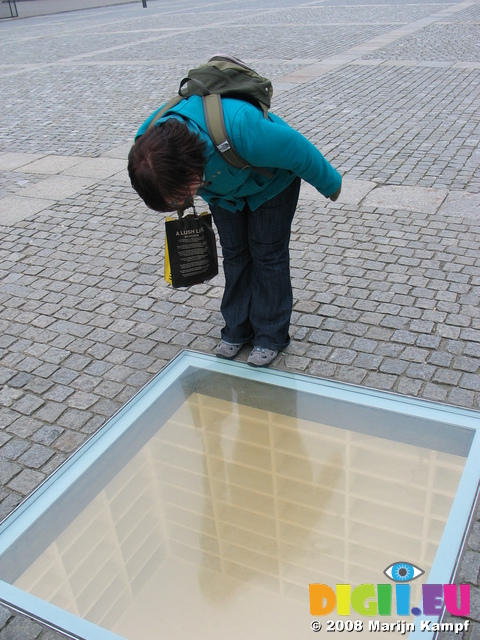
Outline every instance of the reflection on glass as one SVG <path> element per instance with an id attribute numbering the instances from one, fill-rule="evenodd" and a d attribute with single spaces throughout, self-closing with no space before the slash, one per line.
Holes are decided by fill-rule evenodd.
<path id="1" fill-rule="evenodd" d="M 384 569 L 394 562 L 407 561 L 423 569 L 427 578 L 465 463 L 465 457 L 350 429 L 298 417 L 295 402 L 289 401 L 289 415 L 244 403 L 232 386 L 231 396 L 217 397 L 194 390 L 164 423 L 157 424 L 147 442 L 45 548 L 13 584 L 130 640 L 154 640 L 181 637 L 181 628 L 202 640 L 217 638 L 259 638 L 272 639 L 311 638 L 308 583 L 336 584 L 385 583 Z M 419 603 L 421 585 L 412 581 L 412 606 Z"/>

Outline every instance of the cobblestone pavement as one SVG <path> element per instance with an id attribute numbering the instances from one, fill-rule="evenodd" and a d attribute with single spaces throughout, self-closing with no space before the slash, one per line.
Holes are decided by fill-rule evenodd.
<path id="1" fill-rule="evenodd" d="M 1 106 L 0 157 L 0 518 L 7 514 L 183 348 L 210 352 L 219 338 L 222 275 L 205 285 L 177 291 L 165 285 L 162 274 L 163 224 L 134 195 L 125 173 L 126 155 L 137 126 L 156 105 L 173 94 L 183 73 L 215 52 L 225 50 L 245 59 L 275 81 L 274 110 L 312 139 L 346 178 L 340 201 L 328 204 L 315 190 L 304 184 L 292 236 L 292 270 L 295 302 L 291 344 L 273 366 L 479 410 L 480 406 L 480 5 L 478 0 L 425 2 L 418 0 L 196 0 L 148 0 L 147 10 L 139 3 L 0 22 L 0 102 Z M 464 640 L 480 640 L 480 515 L 476 514 L 457 577 L 472 584 L 472 624 Z M 58 639 L 59 634 L 1 608 L 0 636 L 3 640 Z"/>

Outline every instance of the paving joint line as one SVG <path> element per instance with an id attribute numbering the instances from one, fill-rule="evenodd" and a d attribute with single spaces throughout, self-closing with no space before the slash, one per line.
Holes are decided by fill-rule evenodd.
<path id="1" fill-rule="evenodd" d="M 223 27 L 238 21 L 238 16 L 230 19 L 210 24 L 203 25 L 196 27 L 181 27 L 168 33 L 163 33 L 157 36 L 149 38 L 143 38 L 137 41 L 133 41 L 120 45 L 77 55 L 63 58 L 54 62 L 34 64 L 2 75 L 2 77 L 6 77 L 43 69 L 62 66 L 66 64 L 74 64 L 85 58 L 89 58 L 103 54 L 130 48 L 137 45 L 143 45 L 161 40 L 177 37 L 179 33 L 187 33 L 200 32 L 213 27 L 218 28 Z M 270 15 L 273 13 L 285 12 L 289 7 L 281 7 L 273 9 L 260 10 L 254 15 L 258 19 L 265 15 Z M 314 3 L 310 3 L 302 6 L 308 6 Z M 320 2 L 325 2 L 328 0 L 320 0 Z M 174 14 L 180 12 L 172 11 Z M 126 21 L 131 18 L 125 18 Z"/>
<path id="2" fill-rule="evenodd" d="M 382 48 L 406 36 L 416 32 L 431 24 L 441 21 L 444 16 L 452 14 L 473 6 L 478 3 L 468 0 L 467 1 L 441 11 L 434 15 L 414 21 L 363 43 L 347 49 L 343 52 L 325 58 L 318 62 L 282 76 L 277 79 L 277 84 L 299 85 L 330 72 L 354 63 L 362 58 L 366 54 Z"/>

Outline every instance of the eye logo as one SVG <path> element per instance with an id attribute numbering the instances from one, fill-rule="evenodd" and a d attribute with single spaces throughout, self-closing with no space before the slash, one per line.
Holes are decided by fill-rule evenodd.
<path id="1" fill-rule="evenodd" d="M 384 571 L 385 576 L 398 583 L 409 582 L 424 574 L 423 570 L 415 565 L 407 562 L 396 562 L 388 566 Z"/>
<path id="2" fill-rule="evenodd" d="M 391 616 L 394 604 L 397 616 L 410 616 L 439 617 L 444 610 L 457 617 L 468 617 L 470 613 L 470 584 L 422 584 L 422 609 L 411 606 L 411 597 L 412 587 L 409 583 L 425 573 L 420 567 L 403 561 L 390 564 L 383 573 L 396 584 L 382 583 L 378 584 L 362 583 L 353 587 L 349 584 L 336 584 L 336 590 L 323 583 L 309 584 L 310 612 L 312 616 L 326 616 L 336 609 L 339 616 L 350 616 L 352 610 L 362 616 Z M 400 631 L 403 636 L 406 628 L 384 628 L 379 621 L 374 621 L 369 628 L 374 631 Z M 415 627 L 414 623 L 404 623 L 408 627 L 408 631 L 413 631 Z M 421 630 L 445 630 L 421 626 Z"/>

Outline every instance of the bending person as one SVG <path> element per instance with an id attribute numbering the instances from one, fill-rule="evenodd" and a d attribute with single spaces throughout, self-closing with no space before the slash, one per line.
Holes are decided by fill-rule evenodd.
<path id="1" fill-rule="evenodd" d="M 235 168 L 226 162 L 209 137 L 201 98 L 193 95 L 168 111 L 149 130 L 149 125 L 159 110 L 153 113 L 140 127 L 129 155 L 128 169 L 132 185 L 148 207 L 160 212 L 174 211 L 187 205 L 196 193 L 208 203 L 218 232 L 223 254 L 225 286 L 221 309 L 225 324 L 221 332 L 221 340 L 215 349 L 216 356 L 233 359 L 246 343 L 254 344 L 247 362 L 254 366 L 267 366 L 290 342 L 289 330 L 293 301 L 289 260 L 289 245 L 291 226 L 298 200 L 301 179 L 311 184 L 325 197 L 336 201 L 341 191 L 341 176 L 306 138 L 270 112 L 267 120 L 260 109 L 250 103 L 230 98 L 222 98 L 226 129 L 235 150 L 250 166 L 242 169 Z"/>

